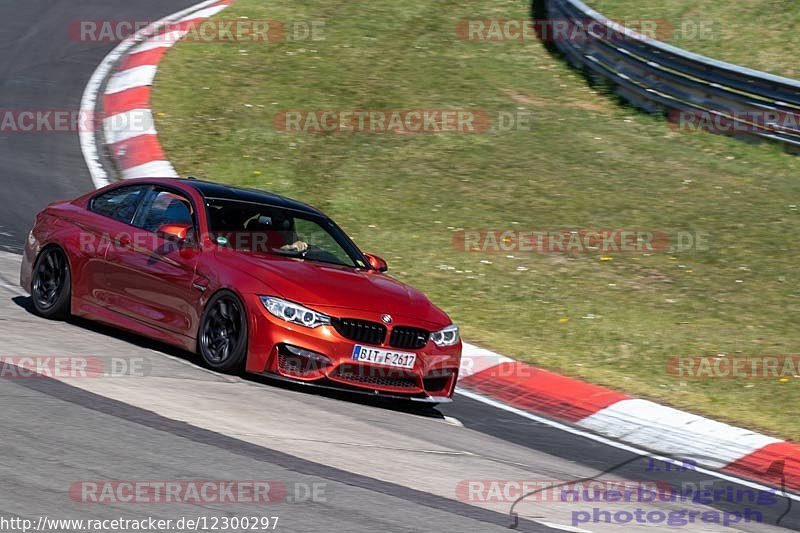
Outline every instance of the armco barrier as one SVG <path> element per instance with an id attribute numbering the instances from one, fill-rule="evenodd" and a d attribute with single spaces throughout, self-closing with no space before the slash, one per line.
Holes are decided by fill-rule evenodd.
<path id="1" fill-rule="evenodd" d="M 533 14 L 541 26 L 553 21 L 568 25 L 569 38 L 554 39 L 553 44 L 575 66 L 582 69 L 595 81 L 607 83 L 622 97 L 638 107 L 653 113 L 676 113 L 684 112 L 704 114 L 724 123 L 726 132 L 745 140 L 764 139 L 783 143 L 788 152 L 800 153 L 800 125 L 794 119 L 800 119 L 800 82 L 723 62 L 689 52 L 642 35 L 611 21 L 578 0 L 534 0 Z"/>

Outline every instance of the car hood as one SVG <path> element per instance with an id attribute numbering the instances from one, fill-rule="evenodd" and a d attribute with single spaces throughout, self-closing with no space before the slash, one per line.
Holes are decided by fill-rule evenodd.
<path id="1" fill-rule="evenodd" d="M 429 327 L 444 327 L 450 323 L 449 316 L 430 302 L 426 296 L 419 291 L 382 273 L 354 269 L 330 264 L 249 252 L 238 252 L 236 257 L 239 268 L 271 288 L 274 295 L 311 307 L 340 308 L 392 315 L 396 318 L 403 317 L 429 323 Z"/>

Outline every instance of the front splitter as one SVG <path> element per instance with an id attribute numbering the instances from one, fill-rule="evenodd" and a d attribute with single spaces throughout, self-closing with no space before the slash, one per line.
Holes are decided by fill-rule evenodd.
<path id="1" fill-rule="evenodd" d="M 305 386 L 312 388 L 348 393 L 352 393 L 373 398 L 381 398 L 411 401 L 421 403 L 434 404 L 451 403 L 453 398 L 433 396 L 415 397 L 389 393 L 373 390 L 360 390 L 356 387 L 343 387 L 330 384 L 330 382 L 311 382 L 292 379 L 275 373 L 264 372 L 253 374 L 266 378 L 293 384 Z"/>

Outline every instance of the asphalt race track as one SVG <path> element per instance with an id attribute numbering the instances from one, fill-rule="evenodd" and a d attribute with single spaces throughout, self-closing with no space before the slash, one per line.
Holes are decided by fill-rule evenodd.
<path id="1" fill-rule="evenodd" d="M 30 313 L 30 299 L 17 286 L 20 248 L 36 212 L 49 202 L 87 192 L 92 186 L 75 133 L 0 133 L 0 172 L 4 201 L 0 216 L 0 320 L 1 356 L 92 357 L 104 368 L 118 368 L 115 376 L 86 377 L 22 378 L 7 364 L 0 375 L 0 430 L 3 452 L 0 456 L 0 531 L 13 530 L 2 526 L 2 518 L 59 519 L 279 517 L 276 531 L 504 531 L 514 522 L 509 514 L 516 493 L 495 498 L 470 500 L 462 489 L 470 481 L 566 482 L 589 478 L 620 481 L 661 480 L 675 486 L 709 486 L 746 490 L 745 486 L 686 469 L 677 471 L 631 453 L 462 396 L 436 411 L 406 413 L 392 404 L 339 394 L 320 394 L 259 379 L 224 376 L 204 370 L 189 355 L 111 329 L 76 320 L 69 323 L 48 322 Z M 184 0 L 31 0 L 0 3 L 0 109 L 78 109 L 86 81 L 115 43 L 82 43 L 69 40 L 68 23 L 77 19 L 153 20 L 197 2 Z M 800 502 L 778 497 L 767 506 L 717 501 L 708 507 L 689 502 L 571 503 L 531 496 L 517 506 L 519 531 L 676 531 L 666 525 L 583 523 L 573 526 L 574 513 L 601 507 L 612 510 L 737 512 L 748 506 L 760 510 L 766 523 L 685 525 L 684 531 L 780 531 L 800 528 Z M 87 503 L 70 490 L 86 482 L 140 480 L 268 480 L 287 492 L 274 503 Z"/>
<path id="2" fill-rule="evenodd" d="M 0 1 L 0 110 L 77 110 L 86 84 L 95 69 L 115 43 L 80 42 L 70 35 L 70 22 L 82 20 L 153 20 L 196 3 L 188 0 L 27 0 L 20 2 Z M 3 208 L 0 212 L 0 250 L 17 252 L 32 224 L 34 215 L 49 202 L 72 197 L 91 189 L 91 180 L 80 150 L 77 133 L 0 133 L 0 178 L 2 185 Z"/>

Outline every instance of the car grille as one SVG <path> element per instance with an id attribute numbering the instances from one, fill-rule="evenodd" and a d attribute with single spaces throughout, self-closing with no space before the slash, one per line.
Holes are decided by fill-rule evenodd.
<path id="1" fill-rule="evenodd" d="M 379 368 L 351 365 L 341 365 L 334 370 L 330 377 L 336 378 L 350 382 L 365 385 L 400 388 L 407 389 L 415 389 L 419 387 L 417 377 L 410 374 Z"/>
<path id="2" fill-rule="evenodd" d="M 390 344 L 392 347 L 406 349 L 421 349 L 427 344 L 430 334 L 427 330 L 402 326 L 393 328 L 390 338 Z"/>
<path id="3" fill-rule="evenodd" d="M 387 327 L 379 323 L 364 320 L 346 319 L 333 319 L 332 324 L 338 333 L 347 339 L 368 344 L 379 345 L 383 343 L 386 336 Z"/>

